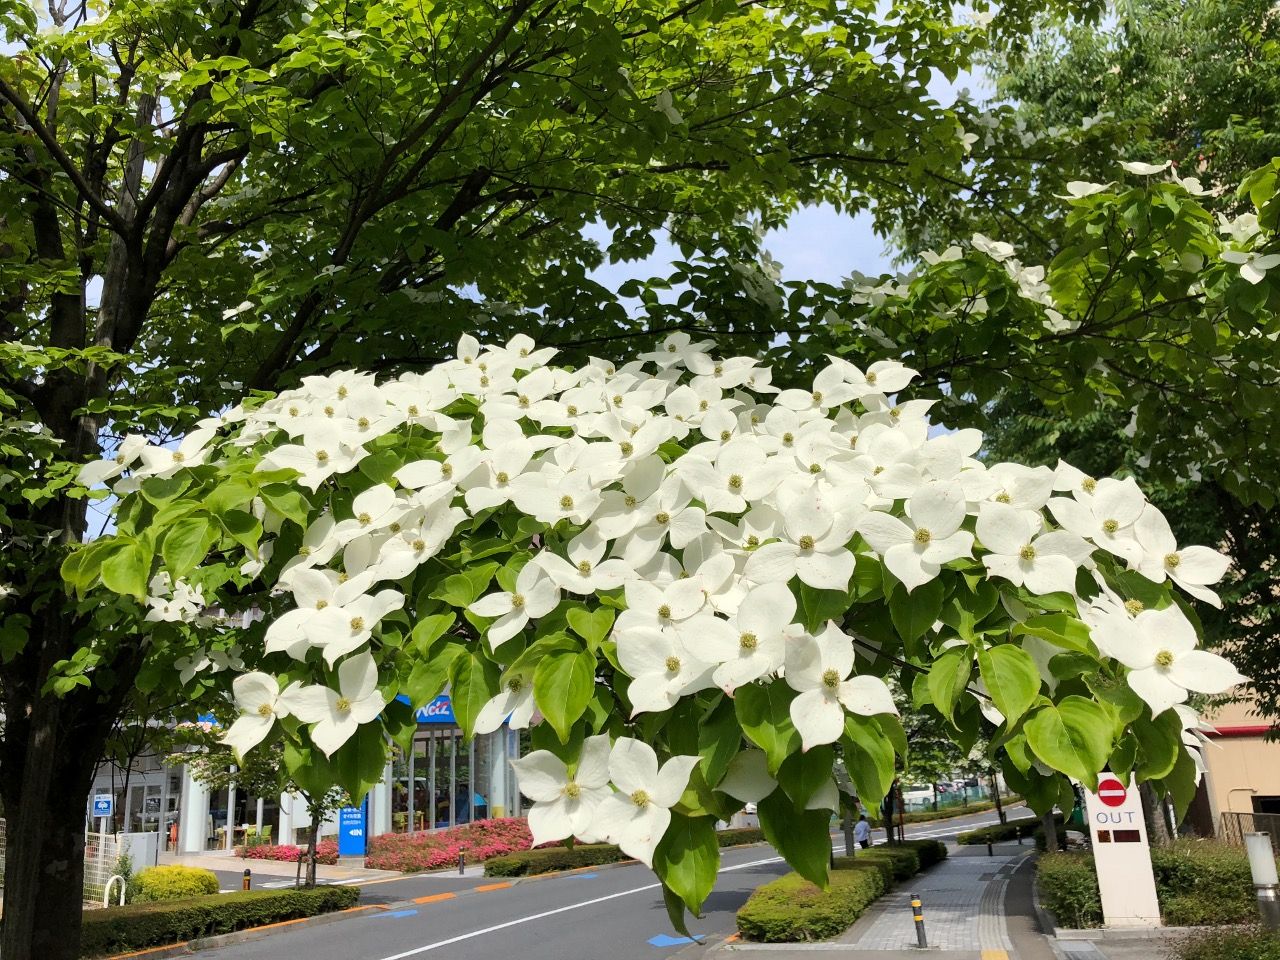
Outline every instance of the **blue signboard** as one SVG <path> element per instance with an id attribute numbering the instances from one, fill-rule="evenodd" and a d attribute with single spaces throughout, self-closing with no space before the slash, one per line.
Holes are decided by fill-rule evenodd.
<path id="1" fill-rule="evenodd" d="M 418 723 L 437 724 L 452 724 L 456 723 L 449 696 L 442 694 L 416 711 L 415 716 Z M 407 704 L 411 701 L 403 694 L 396 698 Z"/>
<path id="2" fill-rule="evenodd" d="M 113 814 L 113 794 L 95 794 L 93 798 L 93 817 L 97 818 L 104 817 L 111 817 Z"/>
<path id="3" fill-rule="evenodd" d="M 364 856 L 366 852 L 368 797 L 361 807 L 344 807 L 339 810 L 338 855 L 342 857 L 351 857 Z"/>

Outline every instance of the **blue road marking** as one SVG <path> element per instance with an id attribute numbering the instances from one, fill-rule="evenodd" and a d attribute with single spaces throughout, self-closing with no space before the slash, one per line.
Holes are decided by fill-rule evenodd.
<path id="1" fill-rule="evenodd" d="M 675 937 L 665 934 L 661 934 L 651 938 L 647 941 L 651 946 L 658 947 L 669 947 L 683 944 L 694 943 L 693 939 L 689 937 Z"/>
<path id="2" fill-rule="evenodd" d="M 384 912 L 373 915 L 376 917 L 387 917 L 400 918 L 417 915 L 419 911 L 416 909 L 405 909 L 401 910 Z"/>
<path id="3" fill-rule="evenodd" d="M 591 873 L 573 874 L 569 875 L 564 879 L 591 879 L 597 877 L 598 873 L 590 872 Z"/>

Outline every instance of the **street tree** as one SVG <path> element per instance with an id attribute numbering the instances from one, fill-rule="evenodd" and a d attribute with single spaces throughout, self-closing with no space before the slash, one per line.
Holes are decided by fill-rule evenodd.
<path id="1" fill-rule="evenodd" d="M 656 870 L 675 926 L 711 892 L 720 859 L 714 824 L 755 801 L 765 836 L 804 877 L 827 882 L 830 813 L 839 808 L 835 746 L 861 799 L 871 805 L 886 794 L 909 747 L 886 677 L 904 682 L 968 744 L 991 722 L 1005 775 L 1039 812 L 1072 794 L 1071 778 L 1093 786 L 1104 765 L 1188 803 L 1199 775 L 1189 695 L 1225 691 L 1242 678 L 1223 657 L 1198 649 L 1198 620 L 1183 594 L 1209 601 L 1229 561 L 1209 547 L 1163 544 L 1163 517 L 1132 481 L 980 460 L 977 430 L 929 435 L 928 402 L 905 399 L 916 371 L 890 360 L 863 369 L 836 357 L 808 385 L 778 390 L 767 367 L 677 333 L 625 365 L 598 359 L 574 368 L 522 335 L 489 347 L 464 335 L 451 361 L 386 380 L 352 370 L 314 378 L 267 401 L 256 397 L 202 423 L 184 442 L 184 457 L 152 444 L 83 470 L 86 480 L 117 469 L 115 531 L 70 554 L 61 571 L 78 595 L 134 623 L 181 591 L 229 611 L 260 612 L 227 623 L 247 661 L 230 686 L 239 714 L 221 738 L 240 755 L 279 742 L 290 771 L 324 768 L 358 802 L 383 775 L 387 743 L 413 737 L 413 710 L 448 687 L 464 735 L 530 724 L 533 751 L 514 762 L 534 842 L 609 840 Z M 153 619 L 146 648 L 155 651 L 198 614 L 194 603 Z"/>
<path id="2" fill-rule="evenodd" d="M 425 6 L 393 0 L 346 5 L 276 0 L 32 4 L 21 0 L 0 9 L 6 54 L 0 62 L 0 371 L 4 618 L 0 630 L 0 799 L 8 824 L 4 954 L 75 957 L 81 887 L 83 800 L 106 737 L 136 689 L 166 695 L 177 663 L 218 642 L 193 630 L 167 638 L 161 659 L 133 618 L 67 598 L 55 575 L 59 563 L 91 533 L 85 493 L 72 482 L 77 466 L 104 453 L 128 459 L 136 435 L 185 437 L 200 418 L 228 408 L 245 390 L 276 390 L 351 364 L 387 372 L 424 368 L 448 353 L 459 334 L 544 328 L 583 359 L 594 345 L 672 324 L 709 329 L 754 350 L 790 323 L 757 261 L 758 229 L 777 226 L 800 204 L 826 201 L 845 211 L 958 188 L 964 154 L 954 112 L 925 89 L 934 71 L 954 77 L 979 48 L 1017 38 L 1044 4 L 1004 2 L 988 24 L 952 22 L 950 5 L 912 2 L 793 5 L 696 0 L 647 3 L 459 0 Z M 653 248 L 655 230 L 667 230 L 689 260 L 674 282 L 690 282 L 675 318 L 654 284 L 638 287 L 639 310 L 586 275 L 605 258 L 639 257 Z M 582 233 L 590 222 L 608 231 L 607 252 Z M 1060 2 L 1053 8 L 1097 13 L 1100 2 Z"/>

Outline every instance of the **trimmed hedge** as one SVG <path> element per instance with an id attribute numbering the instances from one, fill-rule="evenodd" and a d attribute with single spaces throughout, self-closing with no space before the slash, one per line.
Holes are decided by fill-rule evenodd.
<path id="1" fill-rule="evenodd" d="M 1175 960 L 1280 960 L 1280 937 L 1257 927 L 1242 930 L 1220 929 L 1194 935 L 1177 941 L 1171 946 L 1170 955 Z"/>
<path id="2" fill-rule="evenodd" d="M 860 866 L 853 869 L 838 869 L 832 872 L 828 889 L 823 891 L 794 872 L 759 887 L 737 913 L 738 930 L 746 940 L 770 942 L 800 942 L 826 939 L 839 935 L 858 919 L 868 906 L 887 889 L 887 882 L 879 870 Z"/>
<path id="3" fill-rule="evenodd" d="M 315 889 L 241 892 L 180 900 L 134 904 L 122 907 L 84 912 L 80 953 L 86 957 L 105 955 L 186 941 L 349 908 L 356 905 L 360 892 L 355 886 L 324 886 Z"/>
<path id="4" fill-rule="evenodd" d="M 1249 922 L 1256 917 L 1256 907 L 1247 857 L 1242 849 L 1208 841 L 1183 840 L 1151 850 L 1157 893 L 1164 921 L 1171 926 L 1202 926 Z M 1082 852 L 1041 856 L 1037 866 L 1037 879 L 1045 905 L 1064 923 L 1077 927 L 1100 926 L 1103 920 L 1093 857 Z"/>
<path id="5" fill-rule="evenodd" d="M 180 865 L 166 865 L 146 868 L 134 876 L 132 898 L 134 902 L 150 902 L 183 899 L 219 893 L 220 885 L 217 877 L 211 870 Z"/>
<path id="6" fill-rule="evenodd" d="M 894 880 L 910 878 L 922 868 L 938 863 L 947 856 L 946 845 L 934 839 L 921 839 L 893 845 L 884 845 L 858 851 L 856 855 L 835 858 L 828 889 L 824 892 L 794 872 L 757 888 L 737 914 L 738 930 L 745 939 L 769 942 L 799 942 L 826 939 L 840 934 L 856 921 L 870 903 L 891 887 Z"/>
<path id="7" fill-rule="evenodd" d="M 485 877 L 509 877 L 528 876 L 626 861 L 632 859 L 614 844 L 577 844 L 571 848 L 556 846 L 520 851 L 485 860 Z M 723 848 L 761 842 L 765 840 L 762 831 L 756 828 L 736 828 L 716 832 L 719 846 Z"/>
<path id="8" fill-rule="evenodd" d="M 910 811 L 902 813 L 902 823 L 907 824 L 957 818 L 994 810 L 996 805 L 990 800 L 972 801 L 964 806 L 953 806 L 937 810 Z M 1001 798 L 1003 807 L 1020 804 L 1023 798 L 1016 795 Z M 884 828 L 881 816 L 868 814 L 868 820 L 874 828 Z M 896 814 L 894 820 L 895 825 L 899 822 Z"/>
<path id="9" fill-rule="evenodd" d="M 1010 820 L 1003 824 L 993 824 L 958 834 L 956 843 L 963 845 L 979 845 L 1014 840 L 1033 836 L 1041 822 L 1039 817 L 1027 817 Z M 1061 829 L 1064 822 L 1062 813 L 1056 813 L 1055 818 Z"/>

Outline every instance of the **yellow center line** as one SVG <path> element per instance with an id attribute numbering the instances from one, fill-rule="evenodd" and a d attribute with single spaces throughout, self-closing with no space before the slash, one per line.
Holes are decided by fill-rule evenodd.
<path id="1" fill-rule="evenodd" d="M 509 882 L 500 882 L 491 884 L 481 885 L 474 888 L 475 892 L 486 892 L 510 888 L 512 884 Z"/>
<path id="2" fill-rule="evenodd" d="M 457 894 L 453 892 L 447 892 L 415 898 L 412 902 L 420 904 L 436 902 L 447 900 L 455 898 Z"/>

